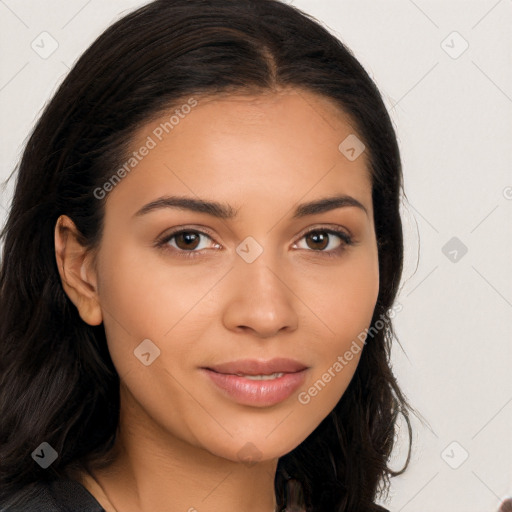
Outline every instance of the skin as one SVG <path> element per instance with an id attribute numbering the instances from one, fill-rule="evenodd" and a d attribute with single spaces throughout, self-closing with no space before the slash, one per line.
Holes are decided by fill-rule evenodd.
<path id="1" fill-rule="evenodd" d="M 345 392 L 360 359 L 360 351 L 307 405 L 299 402 L 297 393 L 309 390 L 370 324 L 379 291 L 378 255 L 373 219 L 372 198 L 366 151 L 352 162 L 337 149 L 341 141 L 355 132 L 348 117 L 326 99 L 302 90 L 290 89 L 260 95 L 197 97 L 198 104 L 107 196 L 104 231 L 99 249 L 91 253 L 78 244 L 74 224 L 66 215 L 59 218 L 55 231 L 56 258 L 64 289 L 88 325 L 104 324 L 110 353 L 121 380 L 121 406 L 118 457 L 111 467 L 93 472 L 96 480 L 82 474 L 83 483 L 106 509 L 126 512 L 243 510 L 249 512 L 270 512 L 275 505 L 274 480 L 278 458 L 294 449 L 322 422 Z M 285 401 L 272 406 L 243 406 L 227 398 L 198 368 L 241 358 L 270 359 L 275 357 L 291 357 L 309 366 L 304 385 Z M 176 195 L 220 201 L 240 210 L 235 219 L 219 219 L 205 213 L 165 208 L 134 217 L 139 208 L 164 195 Z M 297 204 L 344 193 L 359 200 L 368 212 L 351 205 L 293 220 L 292 214 Z M 178 237 L 167 242 L 167 250 L 154 247 L 159 236 L 181 226 L 199 231 L 206 227 L 214 234 L 202 236 L 192 250 L 200 255 L 192 260 L 179 256 L 188 246 Z M 355 245 L 347 245 L 335 234 L 323 242 L 306 235 L 309 230 L 336 227 L 352 235 Z M 143 339 L 150 339 L 161 351 L 159 356 L 147 367 L 133 353 Z M 237 254 L 237 246 L 250 235 L 264 250 L 251 264 Z M 140 148 L 159 123 L 169 119 L 169 114 L 141 128 L 133 140 L 133 150 Z M 258 461 L 250 464 L 238 454 L 244 445 Z"/>

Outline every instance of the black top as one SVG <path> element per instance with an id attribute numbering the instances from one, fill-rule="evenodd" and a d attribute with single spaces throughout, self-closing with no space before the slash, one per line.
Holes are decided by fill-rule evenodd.
<path id="1" fill-rule="evenodd" d="M 89 491 L 77 481 L 69 479 L 59 479 L 50 483 L 38 482 L 24 488 L 19 491 L 6 502 L 0 503 L 0 512 L 106 512 L 103 508 Z"/>

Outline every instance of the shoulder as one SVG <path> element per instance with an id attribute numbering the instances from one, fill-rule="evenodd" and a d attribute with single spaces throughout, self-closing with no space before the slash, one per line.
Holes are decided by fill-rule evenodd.
<path id="1" fill-rule="evenodd" d="M 5 501 L 0 503 L 0 512 L 73 512 L 77 511 L 84 512 L 104 512 L 104 510 L 94 497 L 89 493 L 87 489 L 78 482 L 70 479 L 59 479 L 51 482 L 36 482 L 26 486 L 11 496 Z"/>

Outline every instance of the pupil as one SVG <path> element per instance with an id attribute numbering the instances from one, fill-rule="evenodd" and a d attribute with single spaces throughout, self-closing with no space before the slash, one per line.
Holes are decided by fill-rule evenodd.
<path id="1" fill-rule="evenodd" d="M 324 249 L 326 246 L 325 242 L 327 241 L 327 237 L 325 233 L 316 233 L 310 235 L 309 234 L 310 238 L 314 240 L 314 244 L 316 244 L 320 243 L 322 246 L 320 247 L 314 247 L 312 248 L 320 249 Z M 323 245 L 322 244 L 324 241 Z"/>
<path id="2" fill-rule="evenodd" d="M 199 239 L 199 237 L 197 233 L 193 233 L 189 232 L 187 233 L 183 233 L 179 234 L 176 241 L 178 246 L 179 246 L 178 240 L 184 240 L 185 242 L 185 248 L 194 248 L 197 246 L 197 242 Z M 195 246 L 194 242 L 196 242 Z"/>

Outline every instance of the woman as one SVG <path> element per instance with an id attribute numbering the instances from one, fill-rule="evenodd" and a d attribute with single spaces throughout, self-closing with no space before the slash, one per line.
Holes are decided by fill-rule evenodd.
<path id="1" fill-rule="evenodd" d="M 46 108 L 28 142 L 19 167 L 16 189 L 6 226 L 0 280 L 2 364 L 1 381 L 1 510 L 212 511 L 384 511 L 375 501 L 387 492 L 390 476 L 401 474 L 409 464 L 411 433 L 407 404 L 389 365 L 395 300 L 402 271 L 403 245 L 399 206 L 402 183 L 400 158 L 394 130 L 377 88 L 350 51 L 310 16 L 277 0 L 156 0 L 125 17 L 106 30 L 81 57 Z M 408 427 L 409 451 L 404 467 L 395 473 L 388 465 L 401 413 Z"/>

